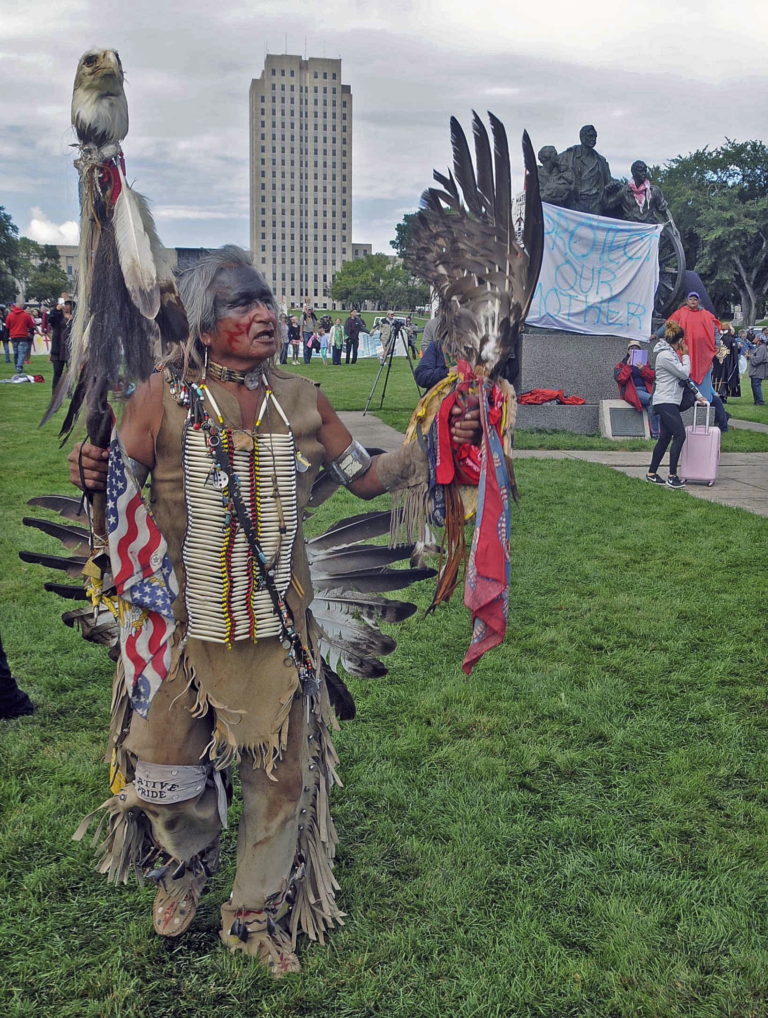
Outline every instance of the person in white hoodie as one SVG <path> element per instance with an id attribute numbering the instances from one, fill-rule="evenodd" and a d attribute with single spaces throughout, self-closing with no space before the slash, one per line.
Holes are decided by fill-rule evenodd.
<path id="1" fill-rule="evenodd" d="M 683 327 L 670 319 L 665 324 L 664 338 L 660 340 L 655 349 L 655 386 L 652 398 L 653 409 L 660 419 L 659 437 L 653 450 L 650 468 L 644 479 L 652 483 L 665 484 L 672 488 L 682 488 L 686 483 L 677 476 L 678 461 L 686 436 L 685 427 L 679 410 L 685 387 L 692 389 L 699 404 L 706 405 L 706 401 L 690 378 L 690 358 L 685 341 Z M 666 481 L 658 474 L 658 467 L 670 443 L 669 475 Z"/>

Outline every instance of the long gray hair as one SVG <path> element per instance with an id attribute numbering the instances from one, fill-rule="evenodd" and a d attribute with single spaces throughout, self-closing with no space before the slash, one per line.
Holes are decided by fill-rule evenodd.
<path id="1" fill-rule="evenodd" d="M 218 273 L 224 268 L 243 267 L 252 268 L 263 286 L 264 297 L 262 303 L 277 315 L 277 306 L 271 290 L 266 280 L 254 267 L 249 253 L 235 245 L 224 245 L 219 249 L 209 252 L 192 266 L 181 273 L 178 278 L 178 287 L 187 316 L 189 328 L 187 339 L 165 358 L 164 362 L 180 369 L 184 377 L 189 372 L 200 372 L 204 363 L 205 347 L 201 340 L 202 335 L 215 329 L 217 321 L 215 311 L 216 288 L 215 284 Z"/>

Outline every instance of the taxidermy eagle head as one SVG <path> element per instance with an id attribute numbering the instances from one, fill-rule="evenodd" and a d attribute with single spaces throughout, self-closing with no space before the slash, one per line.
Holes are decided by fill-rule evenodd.
<path id="1" fill-rule="evenodd" d="M 119 55 L 115 50 L 92 49 L 83 54 L 78 63 L 74 84 L 71 111 L 71 119 L 81 146 L 91 145 L 99 149 L 114 145 L 115 153 L 128 132 L 129 123 L 127 104 L 123 88 L 124 75 Z"/>

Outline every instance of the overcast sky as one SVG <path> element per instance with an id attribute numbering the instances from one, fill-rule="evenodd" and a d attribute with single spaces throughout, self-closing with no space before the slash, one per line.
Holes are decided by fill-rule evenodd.
<path id="1" fill-rule="evenodd" d="M 562 149 L 577 142 L 580 125 L 591 121 L 598 129 L 598 149 L 609 160 L 614 176 L 625 175 L 636 157 L 655 164 L 724 139 L 765 139 L 768 128 L 768 73 L 764 48 L 768 33 L 768 8 L 755 0 L 648 0 L 632 5 L 611 0 L 541 0 L 523 5 L 489 0 L 358 0 L 213 1 L 207 0 L 0 0 L 0 201 L 24 234 L 42 242 L 77 243 L 77 192 L 69 114 L 72 80 L 79 55 L 92 46 L 118 49 L 124 65 L 131 126 L 124 146 L 129 180 L 152 201 L 161 237 L 168 246 L 216 246 L 228 242 L 249 245 L 248 92 L 251 78 L 259 76 L 266 51 L 342 58 L 343 81 L 351 86 L 354 98 L 353 239 L 389 252 L 396 222 L 415 208 L 434 168 L 445 169 L 450 159 L 448 120 L 453 113 L 468 127 L 472 109 L 493 111 L 507 124 L 514 168 L 520 165 L 516 140 L 526 127 L 536 150 L 547 143 Z"/>

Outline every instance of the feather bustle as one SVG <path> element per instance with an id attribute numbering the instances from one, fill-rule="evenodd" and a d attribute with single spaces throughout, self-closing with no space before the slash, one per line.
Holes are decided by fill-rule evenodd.
<path id="1" fill-rule="evenodd" d="M 421 207 L 410 232 L 406 264 L 417 275 L 429 282 L 437 292 L 440 340 L 448 360 L 465 359 L 493 380 L 509 365 L 519 364 L 519 331 L 534 291 L 540 266 L 539 248 L 532 240 L 530 253 L 516 238 L 511 217 L 511 177 L 506 132 L 499 119 L 490 113 L 493 150 L 485 127 L 475 113 L 473 120 L 476 166 L 475 174 L 464 134 L 454 117 L 451 122 L 451 138 L 454 158 L 453 174 L 435 173 L 435 179 L 445 189 L 431 188 L 422 196 Z M 536 222 L 537 187 L 530 190 L 531 222 Z M 455 182 L 461 190 L 461 195 L 451 193 Z"/>
<path id="2" fill-rule="evenodd" d="M 68 626 L 77 629 L 84 640 L 88 642 L 112 648 L 119 643 L 119 625 L 109 611 L 101 610 L 95 613 L 93 608 L 89 606 L 85 608 L 77 609 L 61 614 L 62 621 Z"/>
<path id="3" fill-rule="evenodd" d="M 385 567 L 390 564 L 410 557 L 411 550 L 410 546 L 402 546 L 391 548 L 381 545 L 352 545 L 352 546 L 337 548 L 330 551 L 315 553 L 308 547 L 309 562 L 314 575 L 323 576 L 351 575 L 357 572 L 364 572 Z"/>
<path id="4" fill-rule="evenodd" d="M 511 238 L 515 237 L 511 225 L 511 175 L 508 143 L 505 129 L 503 123 L 493 114 L 489 112 L 494 144 L 495 196 L 495 220 L 497 229 L 506 230 L 508 235 L 512 229 Z"/>
<path id="5" fill-rule="evenodd" d="M 417 609 L 415 604 L 387 598 L 378 598 L 370 594 L 355 594 L 351 592 L 342 592 L 326 595 L 326 591 L 315 595 L 312 611 L 317 603 L 323 606 L 332 605 L 336 611 L 345 612 L 362 618 L 371 622 L 380 621 L 391 623 L 398 623 L 412 616 Z"/>
<path id="6" fill-rule="evenodd" d="M 330 577 L 320 577 L 319 582 L 325 590 L 338 590 L 345 593 L 350 590 L 362 593 L 380 593 L 402 589 L 415 582 L 435 576 L 435 570 L 430 568 L 406 569 L 387 569 L 383 568 Z"/>
<path id="7" fill-rule="evenodd" d="M 307 540 L 307 546 L 312 551 L 341 547 L 386 534 L 389 530 L 391 513 L 386 511 L 361 514 L 340 520 L 320 536 Z"/>
<path id="8" fill-rule="evenodd" d="M 27 501 L 27 505 L 46 509 L 57 513 L 63 517 L 72 521 L 87 522 L 87 515 L 84 510 L 82 498 L 76 498 L 71 496 L 53 495 L 34 496 Z"/>
<path id="9" fill-rule="evenodd" d="M 84 588 L 80 585 L 73 585 L 61 584 L 53 582 L 46 582 L 43 586 L 46 591 L 53 593 L 67 600 L 84 601 L 89 600 Z"/>
<path id="10" fill-rule="evenodd" d="M 523 244 L 529 260 L 528 272 L 531 277 L 538 279 L 543 257 L 544 243 L 544 222 L 541 201 L 537 162 L 531 141 L 527 131 L 523 131 L 523 151 L 526 174 L 525 187 L 525 220 L 523 228 Z M 527 315 L 535 288 L 530 286 L 527 300 L 524 304 L 522 311 L 523 317 Z"/>
<path id="11" fill-rule="evenodd" d="M 24 551 L 19 551 L 19 557 L 23 562 L 45 566 L 47 568 L 64 571 L 73 578 L 81 577 L 86 561 L 86 556 L 75 556 L 68 558 L 40 553 Z"/>
<path id="12" fill-rule="evenodd" d="M 83 528 L 61 524 L 57 522 L 38 518 L 22 517 L 22 524 L 37 529 L 57 539 L 70 551 L 76 554 L 88 555 L 90 551 L 90 532 Z"/>

